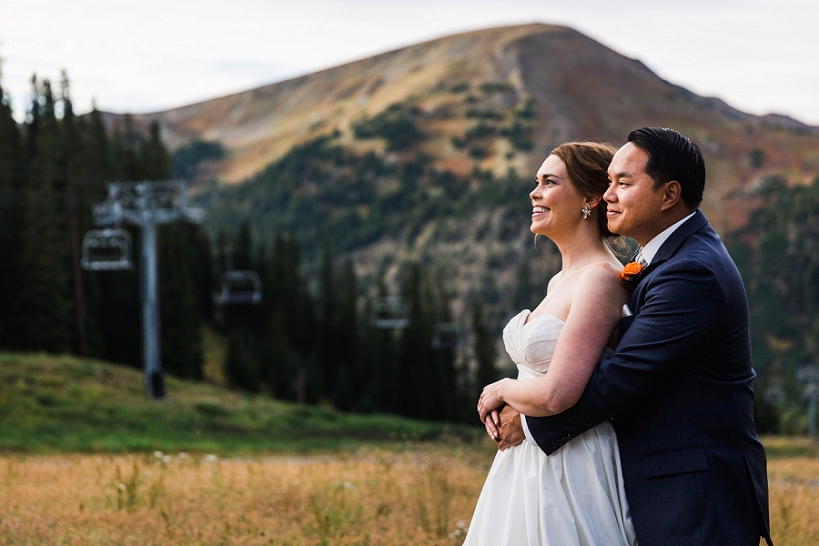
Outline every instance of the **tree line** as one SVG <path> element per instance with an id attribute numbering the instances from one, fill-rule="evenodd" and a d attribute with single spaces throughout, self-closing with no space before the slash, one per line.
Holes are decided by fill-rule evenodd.
<path id="1" fill-rule="evenodd" d="M 788 184 L 784 178 L 773 175 L 764 178 L 754 187 L 750 197 L 756 204 L 745 226 L 726 237 L 728 247 L 743 275 L 749 299 L 754 366 L 760 376 L 754 386 L 757 391 L 757 426 L 767 432 L 801 433 L 805 431 L 807 413 L 805 392 L 806 384 L 798 379 L 799 369 L 806 365 L 819 366 L 819 250 L 819 175 L 809 184 Z M 770 396 L 771 391 L 777 393 L 775 397 Z"/>
<path id="2" fill-rule="evenodd" d="M 109 131 L 96 108 L 88 116 L 75 116 L 68 79 L 64 75 L 56 92 L 49 81 L 32 78 L 32 95 L 23 124 L 15 122 L 9 100 L 0 88 L 0 245 L 3 260 L 0 265 L 0 343 L 5 350 L 68 353 L 101 358 L 137 367 L 141 361 L 141 334 L 138 271 L 86 272 L 81 267 L 82 237 L 93 227 L 91 209 L 106 197 L 106 182 L 117 181 L 161 180 L 171 178 L 170 154 L 161 140 L 158 125 L 152 125 L 146 134 L 136 130 L 129 117 Z M 210 245 L 206 234 L 200 226 L 179 224 L 163 226 L 159 234 L 162 316 L 163 367 L 180 377 L 201 378 L 202 345 L 201 319 L 210 309 Z M 130 230 L 137 249 L 139 244 L 140 231 Z"/>
<path id="3" fill-rule="evenodd" d="M 263 301 L 257 306 L 224 306 L 214 324 L 229 338 L 225 370 L 230 384 L 248 391 L 265 392 L 278 399 L 327 404 L 344 411 L 393 413 L 430 420 L 474 421 L 474 404 L 480 386 L 495 379 L 495 334 L 490 330 L 482 305 L 476 301 L 471 310 L 473 332 L 469 342 L 473 345 L 477 370 L 458 354 L 464 354 L 463 333 L 455 329 L 442 271 L 419 263 L 407 263 L 400 275 L 397 294 L 391 294 L 382 278 L 369 287 L 362 287 L 352 261 L 335 257 L 329 236 L 323 242 L 313 291 L 300 273 L 303 266 L 298 238 L 293 234 L 277 236 L 266 251 L 253 243 L 247 222 L 242 224 L 231 245 L 235 267 L 259 272 L 265 289 Z M 392 310 L 386 325 L 376 309 L 387 300 L 403 304 L 398 311 Z M 231 239 L 220 234 L 222 242 Z"/>
<path id="4" fill-rule="evenodd" d="M 396 413 L 425 419 L 473 420 L 478 382 L 494 378 L 495 340 L 479 302 L 473 306 L 474 348 L 480 364 L 478 372 L 457 354 L 465 352 L 453 342 L 435 344 L 436 329 L 453 321 L 442 272 L 420 263 L 405 264 L 396 293 L 406 305 L 406 324 L 400 328 L 379 328 L 372 321 L 373 305 L 390 294 L 382 279 L 373 286 L 362 286 L 351 260 L 340 261 L 328 236 L 322 239 L 315 275 L 306 275 L 300 239 L 292 229 L 255 242 L 246 221 L 234 230 L 223 228 L 213 237 L 200 225 L 181 222 L 160 226 L 158 236 L 162 368 L 170 375 L 197 380 L 203 379 L 203 325 L 209 325 L 228 339 L 224 371 L 230 386 L 287 400 L 328 404 L 347 411 Z M 44 351 L 93 357 L 140 368 L 142 341 L 138 270 L 140 256 L 132 249 L 133 270 L 85 272 L 80 265 L 82 237 L 93 228 L 91 208 L 106 197 L 106 182 L 172 179 L 174 158 L 162 141 L 158 124 L 144 132 L 136 129 L 129 115 L 109 129 L 97 109 L 82 117 L 74 114 L 68 79 L 64 76 L 55 92 L 49 80 L 32 79 L 32 96 L 23 123 L 14 121 L 10 102 L 0 87 L 0 269 L 0 348 L 12 351 Z M 257 271 L 265 291 L 259 305 L 215 306 L 214 293 L 227 266 L 229 251 L 233 269 Z M 139 248 L 140 230 L 124 225 L 131 233 L 135 248 Z M 190 160 L 176 158 L 188 168 Z"/>

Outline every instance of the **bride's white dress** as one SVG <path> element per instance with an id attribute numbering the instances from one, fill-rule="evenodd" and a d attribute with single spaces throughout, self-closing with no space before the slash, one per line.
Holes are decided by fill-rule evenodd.
<path id="1" fill-rule="evenodd" d="M 623 485 L 617 439 L 612 425 L 606 422 L 578 436 L 548 457 L 540 448 L 525 441 L 521 444 L 497 453 L 478 501 L 464 545 L 503 546 L 535 545 L 542 546 L 608 546 L 637 544 Z M 507 351 L 519 370 L 518 380 L 526 380 L 542 376 L 548 369 L 557 340 L 564 323 L 554 316 L 541 315 L 528 320 L 530 310 L 524 310 L 510 321 L 503 333 L 503 340 Z"/>

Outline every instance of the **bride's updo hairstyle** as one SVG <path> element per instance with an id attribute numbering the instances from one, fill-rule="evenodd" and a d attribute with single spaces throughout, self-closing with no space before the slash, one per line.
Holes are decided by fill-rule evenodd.
<path id="1" fill-rule="evenodd" d="M 606 213 L 607 205 L 602 196 L 608 188 L 609 182 L 607 170 L 616 150 L 611 145 L 593 142 L 568 142 L 557 147 L 550 153 L 563 161 L 570 181 L 583 196 L 590 200 L 599 199 L 599 203 L 593 210 L 593 218 L 597 224 L 601 238 L 611 238 L 617 236 L 608 230 Z"/>

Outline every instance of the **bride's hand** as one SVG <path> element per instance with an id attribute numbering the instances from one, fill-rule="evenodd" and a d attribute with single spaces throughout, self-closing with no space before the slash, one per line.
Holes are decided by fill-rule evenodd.
<path id="1" fill-rule="evenodd" d="M 481 422 L 486 424 L 487 417 L 493 410 L 497 410 L 504 406 L 505 402 L 502 395 L 504 386 L 508 382 L 514 380 L 506 378 L 488 385 L 484 387 L 479 399 L 477 408 L 479 413 Z M 495 416 L 497 419 L 497 412 Z"/>
<path id="2" fill-rule="evenodd" d="M 498 410 L 494 410 L 490 412 L 489 417 L 485 421 L 485 427 L 488 434 L 490 438 L 496 442 L 500 442 L 500 432 L 499 428 L 500 422 L 500 416 Z"/>

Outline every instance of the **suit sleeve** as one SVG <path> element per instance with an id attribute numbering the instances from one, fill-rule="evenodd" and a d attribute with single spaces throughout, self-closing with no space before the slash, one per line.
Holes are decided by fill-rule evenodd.
<path id="1" fill-rule="evenodd" d="M 646 278 L 645 298 L 624 334 L 615 352 L 598 363 L 581 397 L 573 407 L 558 415 L 547 417 L 526 417 L 530 433 L 544 452 L 550 454 L 575 436 L 619 414 L 670 381 L 695 359 L 697 352 L 715 338 L 725 307 L 725 292 L 715 272 L 704 264 L 694 260 L 675 260 L 673 264 L 668 262 Z"/>

